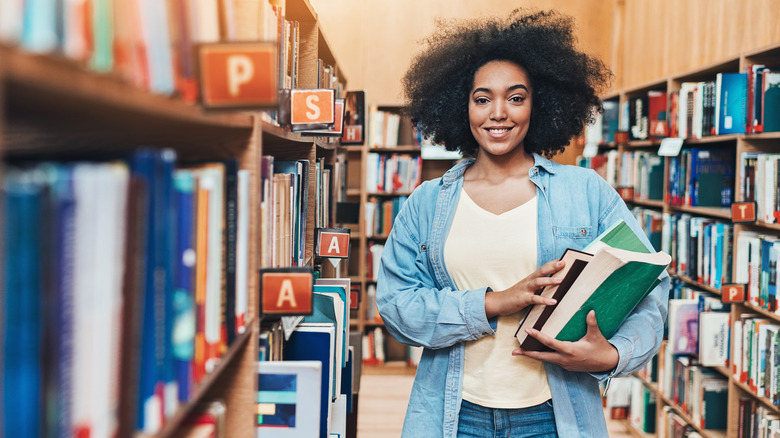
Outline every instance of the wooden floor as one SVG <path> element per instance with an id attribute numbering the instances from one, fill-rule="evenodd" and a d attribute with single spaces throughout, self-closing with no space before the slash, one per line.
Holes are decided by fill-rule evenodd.
<path id="1" fill-rule="evenodd" d="M 401 434 L 404 415 L 414 376 L 404 375 L 388 375 L 368 374 L 364 373 L 361 378 L 358 417 L 358 438 L 398 438 Z M 608 420 L 609 438 L 627 438 L 632 437 L 623 422 L 612 421 Z"/>

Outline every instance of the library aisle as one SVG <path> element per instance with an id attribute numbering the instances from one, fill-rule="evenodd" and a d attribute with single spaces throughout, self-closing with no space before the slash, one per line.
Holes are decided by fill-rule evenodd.
<path id="1" fill-rule="evenodd" d="M 414 375 L 388 375 L 364 373 L 361 378 L 360 403 L 360 408 L 358 412 L 357 438 L 396 438 L 400 437 L 407 403 L 414 379 Z M 612 421 L 608 419 L 607 424 L 610 438 L 628 438 L 633 436 L 629 432 L 624 421 Z"/>

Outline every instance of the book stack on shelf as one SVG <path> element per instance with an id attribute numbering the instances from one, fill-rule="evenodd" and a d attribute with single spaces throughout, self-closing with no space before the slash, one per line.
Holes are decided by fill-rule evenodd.
<path id="1" fill-rule="evenodd" d="M 258 388 L 258 358 L 273 359 L 280 368 L 295 368 L 293 362 L 282 362 L 285 333 L 258 317 L 257 267 L 312 266 L 314 228 L 334 225 L 336 197 L 344 191 L 345 163 L 333 140 L 294 133 L 273 123 L 275 111 L 209 113 L 200 108 L 193 45 L 206 42 L 275 41 L 289 86 L 332 88 L 341 94 L 346 80 L 317 24 L 317 16 L 308 1 L 142 2 L 75 1 L 60 9 L 53 3 L 4 2 L 0 14 L 0 84 L 3 111 L 0 118 L 0 150 L 3 156 L 3 178 L 2 319 L 2 436 L 171 436 L 205 431 L 215 436 L 246 437 L 258 435 L 258 391 L 273 390 L 280 379 Z M 351 357 L 361 358 L 360 350 L 351 356 L 344 340 L 348 338 L 348 306 L 343 304 L 338 322 L 338 367 L 330 367 L 339 384 L 326 383 L 328 403 L 317 404 L 344 414 L 316 417 L 330 421 L 331 430 L 344 430 L 350 425 L 345 412 L 356 412 Z M 309 423 L 302 409 L 298 424 Z M 349 282 L 339 289 L 349 296 Z"/>
<path id="2" fill-rule="evenodd" d="M 779 373 L 775 352 L 778 347 L 777 327 L 780 323 L 777 298 L 778 184 L 776 150 L 780 138 L 774 125 L 780 116 L 774 109 L 773 66 L 780 62 L 780 46 L 775 45 L 625 90 L 618 90 L 603 100 L 620 105 L 616 142 L 607 142 L 606 112 L 592 140 L 598 149 L 579 159 L 579 165 L 596 169 L 622 194 L 655 246 L 673 256 L 669 271 L 674 278 L 667 325 L 667 336 L 657 354 L 657 372 L 641 372 L 634 375 L 645 388 L 637 388 L 630 404 L 641 411 L 629 423 L 638 435 L 652 433 L 646 417 L 655 399 L 655 434 L 667 437 L 758 437 L 777 432 L 780 421 L 776 384 Z M 754 203 L 755 218 L 732 217 L 732 203 Z M 662 142 L 669 137 L 681 139 L 679 152 L 662 148 Z M 737 295 L 735 303 L 733 297 L 733 285 L 744 287 L 744 295 Z M 653 110 L 654 98 L 664 104 Z M 666 121 L 666 135 L 658 125 Z"/>

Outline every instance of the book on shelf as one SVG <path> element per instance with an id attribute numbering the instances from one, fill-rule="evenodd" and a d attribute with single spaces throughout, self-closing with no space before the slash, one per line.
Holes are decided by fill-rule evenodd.
<path id="1" fill-rule="evenodd" d="M 637 378 L 630 378 L 630 406 L 629 410 L 630 414 L 629 420 L 633 427 L 642 432 L 648 434 L 654 434 L 655 430 L 657 402 L 655 393 L 646 386 Z"/>
<path id="2" fill-rule="evenodd" d="M 631 141 L 632 140 L 645 140 L 649 138 L 649 119 L 648 96 L 646 95 L 636 96 L 629 98 L 629 119 L 631 124 L 629 131 Z"/>
<path id="3" fill-rule="evenodd" d="M 576 277 L 540 327 L 527 318 L 522 321 L 516 333 L 521 348 L 533 350 L 546 349 L 525 332 L 525 328 L 533 328 L 563 341 L 577 341 L 585 335 L 587 330 L 586 317 L 591 310 L 595 310 L 599 328 L 606 338 L 611 337 L 634 308 L 661 281 L 657 278 L 663 273 L 670 261 L 669 255 L 661 252 L 651 254 L 638 237 L 624 221 L 620 221 L 608 229 L 583 250 L 594 255 L 577 275 L 574 261 L 566 276 L 572 275 Z M 622 297 L 618 302 L 614 299 L 618 296 Z M 552 306 L 532 306 L 535 307 L 554 307 Z"/>
<path id="4" fill-rule="evenodd" d="M 730 319 L 730 314 L 727 312 L 709 311 L 699 313 L 698 355 L 701 365 L 711 367 L 729 367 L 730 332 L 731 328 Z"/>
<path id="5" fill-rule="evenodd" d="M 733 149 L 723 148 L 692 148 L 682 150 L 679 156 L 670 158 L 669 187 L 667 198 L 672 205 L 682 205 L 704 207 L 729 207 L 734 200 L 735 154 Z"/>
<path id="6" fill-rule="evenodd" d="M 648 122 L 649 138 L 654 141 L 669 136 L 667 105 L 667 94 L 665 91 L 651 90 L 648 93 Z"/>
<path id="7" fill-rule="evenodd" d="M 46 195 L 40 197 L 40 214 L 45 217 L 45 231 L 25 244 L 48 249 L 35 257 L 43 272 L 42 295 L 48 298 L 34 306 L 46 316 L 41 338 L 30 343 L 44 349 L 45 405 L 62 413 L 44 427 L 53 430 L 77 430 L 81 433 L 109 434 L 116 430 L 156 432 L 175 414 L 181 402 L 191 400 L 195 387 L 207 374 L 206 356 L 210 357 L 209 372 L 216 366 L 227 347 L 229 332 L 237 330 L 227 317 L 248 304 L 226 287 L 226 265 L 209 263 L 209 255 L 230 253 L 236 262 L 249 256 L 226 242 L 222 224 L 231 220 L 225 206 L 210 217 L 210 188 L 219 183 L 201 178 L 200 169 L 180 167 L 172 150 L 139 149 L 123 160 L 102 163 L 80 162 L 36 164 L 25 168 L 9 168 L 8 176 L 23 175 Z M 218 281 L 209 302 L 204 274 L 210 272 Z M 219 224 L 211 230 L 217 237 L 211 251 L 196 247 L 210 239 L 208 224 Z M 206 348 L 207 334 L 213 328 L 209 340 L 214 348 Z M 17 353 L 5 351 L 6 358 Z M 11 321 L 3 321 L 4 331 Z"/>
<path id="8" fill-rule="evenodd" d="M 715 106 L 715 135 L 734 134 L 746 133 L 747 117 L 747 73 L 719 73 L 716 75 Z"/>
<path id="9" fill-rule="evenodd" d="M 615 141 L 614 135 L 618 128 L 618 102 L 614 100 L 604 100 L 602 103 L 604 110 L 602 117 L 602 138 L 603 142 L 609 144 Z"/>
<path id="10" fill-rule="evenodd" d="M 320 404 L 319 438 L 327 438 L 330 427 L 332 400 L 332 394 L 334 394 L 334 373 L 336 373 L 336 329 L 333 324 L 311 323 L 299 324 L 292 333 L 283 348 L 284 352 L 284 362 L 305 360 L 319 362 L 321 366 L 320 380 L 321 384 L 319 393 L 312 393 L 315 397 L 319 396 Z"/>
<path id="11" fill-rule="evenodd" d="M 345 98 L 343 135 L 341 138 L 341 145 L 362 145 L 366 137 L 365 91 L 347 91 Z"/>
<path id="12" fill-rule="evenodd" d="M 401 115 L 395 112 L 380 110 L 376 105 L 372 105 L 369 110 L 369 147 L 374 148 L 390 148 L 399 146 L 399 135 L 401 119 Z"/>
<path id="13" fill-rule="evenodd" d="M 281 438 L 297 438 L 323 436 L 321 432 L 322 416 L 324 411 L 321 398 L 323 381 L 323 362 L 316 360 L 286 360 L 282 361 L 261 361 L 256 363 L 257 380 L 258 384 L 255 436 L 264 436 L 268 434 Z"/>
<path id="14" fill-rule="evenodd" d="M 283 218 L 278 225 L 280 230 L 284 230 L 283 237 L 283 255 L 279 260 L 279 266 L 303 266 L 306 256 L 305 249 L 305 243 L 307 232 L 307 221 L 304 215 L 308 208 L 308 204 L 310 164 L 309 160 L 302 159 L 294 161 L 284 161 L 274 160 L 273 165 L 273 170 L 275 177 L 279 176 L 278 181 L 280 185 L 278 189 L 282 192 L 280 198 L 284 200 L 284 213 L 278 217 Z M 282 175 L 289 175 L 289 185 L 287 185 L 287 177 Z"/>
<path id="15" fill-rule="evenodd" d="M 681 354 L 696 354 L 698 351 L 699 317 L 698 306 L 699 304 L 698 299 L 674 299 L 669 300 L 667 324 L 667 330 L 668 344 L 667 349 L 669 353 L 674 355 Z"/>

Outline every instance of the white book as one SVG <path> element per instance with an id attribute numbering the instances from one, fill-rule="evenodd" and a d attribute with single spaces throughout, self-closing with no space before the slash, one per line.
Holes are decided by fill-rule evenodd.
<path id="1" fill-rule="evenodd" d="M 345 291 L 346 302 L 345 303 L 345 317 L 344 328 L 345 334 L 344 333 L 345 344 L 348 340 L 351 332 L 350 329 L 351 290 L 351 280 L 348 278 L 318 278 L 315 282 L 315 284 L 328 285 L 334 285 L 343 287 Z M 346 366 L 346 359 L 343 365 Z"/>
<path id="2" fill-rule="evenodd" d="M 193 42 L 202 43 L 218 42 L 220 38 L 219 21 L 220 13 L 218 0 L 196 0 L 192 2 L 192 9 L 194 20 L 192 24 L 193 32 Z"/>
<path id="3" fill-rule="evenodd" d="M 75 222 L 74 325 L 73 386 L 71 420 L 74 427 L 85 427 L 94 437 L 109 437 L 116 433 L 118 425 L 120 342 L 125 235 L 126 210 L 129 182 L 129 170 L 123 164 L 79 164 L 74 169 L 74 188 L 76 204 Z"/>
<path id="4" fill-rule="evenodd" d="M 250 211 L 251 207 L 249 198 L 251 188 L 250 184 L 251 180 L 251 175 L 249 170 L 239 170 L 237 177 L 237 223 L 236 246 L 236 297 L 235 301 L 236 311 L 236 330 L 238 334 L 245 333 L 248 304 L 248 286 L 249 268 L 248 264 L 249 254 L 249 241 Z"/>
<path id="5" fill-rule="evenodd" d="M 375 222 L 375 216 L 376 204 L 373 202 L 368 202 L 364 204 L 364 224 L 366 237 L 373 237 L 376 226 L 374 222 Z"/>
<path id="6" fill-rule="evenodd" d="M 378 190 L 378 179 L 379 171 L 380 155 L 376 153 L 367 153 L 366 156 L 366 172 L 365 179 L 366 189 L 368 193 L 376 193 Z"/>
<path id="7" fill-rule="evenodd" d="M 775 203 L 777 157 L 774 155 L 767 155 L 765 161 L 763 171 L 763 184 L 762 179 L 758 179 L 759 184 L 763 186 L 762 213 L 763 211 L 762 220 L 767 223 L 774 223 L 775 221 L 774 215 Z"/>
<path id="8" fill-rule="evenodd" d="M 332 388 L 331 401 L 335 398 L 339 392 L 341 387 L 341 370 L 344 366 L 345 362 L 345 338 L 344 321 L 345 307 L 344 302 L 337 293 L 327 292 L 313 292 L 332 297 L 334 309 L 334 313 L 336 317 L 335 338 L 334 367 L 334 387 Z M 306 322 L 302 324 L 310 324 Z"/>
<path id="9" fill-rule="evenodd" d="M 21 36 L 24 13 L 24 0 L 4 0 L 0 2 L 0 40 L 12 44 L 17 43 Z"/>
<path id="10" fill-rule="evenodd" d="M 726 312 L 702 312 L 699 316 L 699 360 L 701 365 L 709 367 L 719 366 L 722 367 L 728 364 L 730 329 L 730 313 Z"/>
<path id="11" fill-rule="evenodd" d="M 331 435 L 335 435 L 341 438 L 346 438 L 347 395 L 341 393 L 336 399 L 333 404 L 331 415 L 330 432 Z"/>
<path id="12" fill-rule="evenodd" d="M 375 327 L 374 332 L 374 355 L 380 363 L 385 363 L 385 348 L 384 333 L 382 327 Z"/>
<path id="13" fill-rule="evenodd" d="M 732 374 L 735 379 L 739 380 L 742 370 L 742 339 L 743 341 L 742 330 L 743 324 L 740 319 L 736 319 L 733 323 L 732 327 L 731 336 L 733 340 L 733 350 L 730 358 L 732 370 Z"/>
<path id="14" fill-rule="evenodd" d="M 259 438 L 270 436 L 281 438 L 306 438 L 319 436 L 320 431 L 322 362 L 311 360 L 299 361 L 261 361 L 256 363 L 256 369 L 258 386 L 256 414 L 259 418 L 254 435 Z"/>

